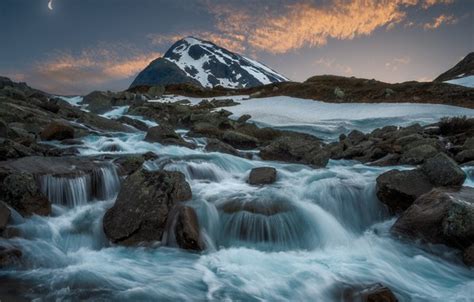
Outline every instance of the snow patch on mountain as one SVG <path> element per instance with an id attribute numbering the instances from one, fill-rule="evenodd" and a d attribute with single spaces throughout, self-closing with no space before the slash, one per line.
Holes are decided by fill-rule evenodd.
<path id="1" fill-rule="evenodd" d="M 444 82 L 447 83 L 454 84 L 472 88 L 474 88 L 474 75 L 470 75 L 472 76 L 460 77 L 458 77 L 458 78 L 446 81 Z M 463 73 L 461 76 L 464 75 Z"/>
<path id="2" fill-rule="evenodd" d="M 175 64 L 191 78 L 197 81 L 204 87 L 209 88 L 219 86 L 230 88 L 238 88 L 249 87 L 268 84 L 278 82 L 288 81 L 288 79 L 266 66 L 253 60 L 231 52 L 210 42 L 201 40 L 193 37 L 188 37 L 175 43 L 165 55 L 163 58 Z"/>

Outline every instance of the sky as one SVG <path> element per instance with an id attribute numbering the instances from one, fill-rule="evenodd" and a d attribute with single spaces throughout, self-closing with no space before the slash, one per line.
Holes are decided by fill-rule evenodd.
<path id="1" fill-rule="evenodd" d="M 256 59 L 294 81 L 303 81 L 312 75 L 331 74 L 369 78 L 389 82 L 400 82 L 412 80 L 429 81 L 453 66 L 470 52 L 474 51 L 474 0 L 261 0 L 237 0 L 231 1 L 199 0 L 0 0 L 0 74 L 52 93 L 69 95 L 84 94 L 94 90 L 122 90 L 128 87 L 136 75 L 154 59 L 160 57 L 176 40 L 189 35 L 211 41 L 230 50 Z"/>

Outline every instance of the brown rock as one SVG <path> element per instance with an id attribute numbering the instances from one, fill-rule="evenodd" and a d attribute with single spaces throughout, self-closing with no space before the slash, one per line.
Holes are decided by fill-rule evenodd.
<path id="1" fill-rule="evenodd" d="M 271 184 L 275 182 L 276 181 L 277 171 L 275 168 L 271 167 L 260 167 L 252 169 L 249 175 L 248 183 L 252 185 L 258 185 Z"/>
<path id="2" fill-rule="evenodd" d="M 49 124 L 48 124 L 43 130 L 40 135 L 43 140 L 59 140 L 70 139 L 74 138 L 74 128 L 69 125 L 65 123 L 59 122 L 53 122 Z"/>

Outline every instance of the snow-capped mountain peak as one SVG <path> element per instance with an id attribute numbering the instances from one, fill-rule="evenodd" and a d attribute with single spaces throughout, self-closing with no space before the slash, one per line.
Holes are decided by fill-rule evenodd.
<path id="1" fill-rule="evenodd" d="M 278 82 L 288 81 L 288 79 L 266 66 L 258 62 L 227 50 L 212 43 L 213 42 L 204 41 L 194 37 L 186 37 L 172 45 L 162 58 L 155 60 L 144 70 L 139 74 L 131 86 L 157 84 L 170 84 L 187 82 L 199 85 L 208 88 L 219 86 L 230 88 L 236 88 L 251 87 Z M 174 69 L 165 74 L 164 72 L 165 64 L 168 69 Z M 176 74 L 176 77 L 169 77 L 170 72 Z"/>

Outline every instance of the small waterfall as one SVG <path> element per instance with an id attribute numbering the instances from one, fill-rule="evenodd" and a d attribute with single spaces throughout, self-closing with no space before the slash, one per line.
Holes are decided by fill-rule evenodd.
<path id="1" fill-rule="evenodd" d="M 119 191 L 120 181 L 115 166 L 111 164 L 95 168 L 89 175 L 81 171 L 76 175 L 44 175 L 39 177 L 39 182 L 41 190 L 53 204 L 65 205 L 69 207 L 74 207 L 86 204 L 93 199 L 106 200 L 114 198 Z"/>

